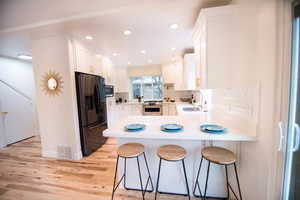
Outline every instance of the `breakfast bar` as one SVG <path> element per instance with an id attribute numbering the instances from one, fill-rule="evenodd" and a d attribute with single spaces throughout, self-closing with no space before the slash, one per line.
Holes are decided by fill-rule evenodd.
<path id="1" fill-rule="evenodd" d="M 186 164 L 187 178 L 190 190 L 193 191 L 201 157 L 200 150 L 207 146 L 218 146 L 227 148 L 234 152 L 237 156 L 237 162 L 239 162 L 239 154 L 241 142 L 253 142 L 256 138 L 254 133 L 248 132 L 244 129 L 234 127 L 230 124 L 225 124 L 215 121 L 211 114 L 202 112 L 196 115 L 157 116 L 130 116 L 120 121 L 103 132 L 104 136 L 117 138 L 118 145 L 129 143 L 139 143 L 145 145 L 145 151 L 148 161 L 152 179 L 156 180 L 158 171 L 159 159 L 156 153 L 158 148 L 163 145 L 167 145 L 171 144 L 178 145 L 186 149 L 187 153 L 185 161 Z M 167 193 L 186 194 L 185 181 L 180 163 L 167 163 L 162 162 L 162 169 L 160 177 L 159 190 Z M 208 185 L 207 195 L 211 197 L 226 197 L 225 171 L 219 166 L 212 164 L 210 171 L 210 179 Z M 126 176 L 133 178 L 128 178 L 126 184 L 128 188 L 139 188 L 139 182 L 138 175 L 136 171 L 136 161 L 128 159 Z M 205 133 L 201 131 L 200 126 L 207 123 L 220 125 L 226 128 L 225 132 L 221 134 L 215 134 Z M 176 132 L 166 132 L 161 130 L 162 124 L 179 124 L 183 126 L 183 130 Z M 207 162 L 203 161 L 202 168 L 200 173 L 199 184 L 204 189 L 206 173 Z M 129 124 L 143 124 L 146 126 L 143 130 L 131 132 L 126 131 L 125 126 Z M 142 178 L 147 181 L 146 166 L 141 162 Z M 123 173 L 120 166 L 119 175 Z M 232 171 L 229 171 L 229 176 L 232 176 Z M 118 166 L 123 165 L 122 160 Z M 155 182 L 153 180 L 155 189 Z"/>

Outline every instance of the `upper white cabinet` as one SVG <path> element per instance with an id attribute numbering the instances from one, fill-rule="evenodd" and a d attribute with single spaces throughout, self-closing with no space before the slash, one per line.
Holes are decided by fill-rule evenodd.
<path id="1" fill-rule="evenodd" d="M 114 67 L 111 61 L 110 60 L 110 59 L 104 57 L 102 60 L 102 75 L 105 79 L 105 83 L 109 85 L 115 85 L 114 71 Z"/>
<path id="2" fill-rule="evenodd" d="M 194 54 L 185 54 L 184 56 L 183 63 L 182 84 L 183 90 L 195 90 L 196 88 L 196 67 L 195 58 Z"/>
<path id="3" fill-rule="evenodd" d="M 85 73 L 93 74 L 101 76 L 105 78 L 105 83 L 108 84 L 114 85 L 115 80 L 114 75 L 115 74 L 114 69 L 113 62 L 112 64 L 111 60 L 103 56 L 96 56 L 96 53 L 90 50 L 84 46 L 79 43 L 80 42 L 73 41 L 72 44 L 72 48 L 73 58 L 75 62 L 74 65 L 74 71 L 77 71 Z"/>
<path id="4" fill-rule="evenodd" d="M 183 88 L 183 75 L 182 77 L 183 71 L 183 60 L 180 58 L 176 59 L 178 60 L 168 63 L 162 64 L 162 73 L 163 79 L 165 84 L 174 84 L 174 89 L 177 90 L 182 90 Z"/>
<path id="5" fill-rule="evenodd" d="M 115 79 L 115 92 L 129 92 L 129 80 L 127 72 L 127 68 L 116 67 L 114 71 L 115 71 L 115 77 L 114 75 Z"/>
<path id="6" fill-rule="evenodd" d="M 255 49 L 256 34 L 255 30 L 255 16 L 252 11 L 240 9 L 238 6 L 225 6 L 212 8 L 201 9 L 200 13 L 194 28 L 193 39 L 195 51 L 196 67 L 196 88 L 220 88 L 231 87 L 238 83 L 244 82 L 239 77 L 251 77 L 251 69 L 256 59 L 254 55 Z"/>

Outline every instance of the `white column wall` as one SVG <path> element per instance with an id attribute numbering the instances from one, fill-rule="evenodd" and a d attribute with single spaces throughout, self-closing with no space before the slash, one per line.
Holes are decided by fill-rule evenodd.
<path id="1" fill-rule="evenodd" d="M 72 59 L 70 56 L 69 41 L 64 35 L 56 35 L 58 36 L 47 37 L 33 41 L 32 49 L 33 55 L 33 64 L 35 77 L 36 81 L 37 107 L 40 126 L 40 131 L 42 146 L 42 155 L 46 157 L 50 157 L 74 160 L 77 160 L 82 158 L 79 135 L 79 130 L 77 116 L 76 98 L 73 66 Z M 61 93 L 57 96 L 50 96 L 44 93 L 41 87 L 42 77 L 51 70 L 57 72 L 62 76 L 63 82 L 63 88 Z"/>

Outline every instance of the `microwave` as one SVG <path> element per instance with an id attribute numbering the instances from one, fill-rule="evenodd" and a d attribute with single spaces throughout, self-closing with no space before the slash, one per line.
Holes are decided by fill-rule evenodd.
<path id="1" fill-rule="evenodd" d="M 105 93 L 106 97 L 113 97 L 114 95 L 114 86 L 112 85 L 105 85 Z"/>

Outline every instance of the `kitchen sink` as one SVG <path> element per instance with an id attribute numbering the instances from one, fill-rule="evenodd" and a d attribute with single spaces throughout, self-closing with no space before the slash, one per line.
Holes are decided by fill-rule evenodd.
<path id="1" fill-rule="evenodd" d="M 183 111 L 201 111 L 199 107 L 183 107 Z"/>

